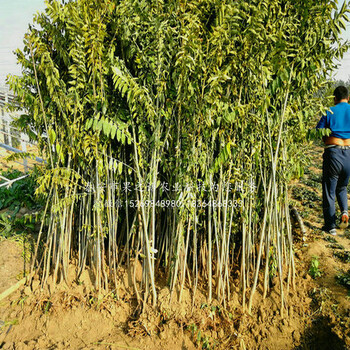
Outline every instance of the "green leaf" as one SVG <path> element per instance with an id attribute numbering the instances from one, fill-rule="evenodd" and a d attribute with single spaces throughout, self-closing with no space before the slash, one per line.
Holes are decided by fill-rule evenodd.
<path id="1" fill-rule="evenodd" d="M 118 174 L 121 175 L 122 174 L 123 166 L 122 162 L 119 162 L 118 165 Z"/>
<path id="2" fill-rule="evenodd" d="M 48 133 L 50 142 L 50 144 L 53 144 L 55 142 L 56 138 L 56 134 L 53 129 L 49 129 Z"/>

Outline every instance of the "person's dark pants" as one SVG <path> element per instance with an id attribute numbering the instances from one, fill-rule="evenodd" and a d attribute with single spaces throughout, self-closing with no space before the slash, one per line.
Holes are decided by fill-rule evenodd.
<path id="1" fill-rule="evenodd" d="M 336 196 L 341 212 L 348 211 L 347 188 L 350 176 L 350 149 L 343 149 L 335 147 L 325 149 L 323 156 L 323 176 L 322 180 L 323 200 L 323 212 L 325 223 L 325 228 L 327 231 L 336 227 L 335 202 L 335 198 Z"/>

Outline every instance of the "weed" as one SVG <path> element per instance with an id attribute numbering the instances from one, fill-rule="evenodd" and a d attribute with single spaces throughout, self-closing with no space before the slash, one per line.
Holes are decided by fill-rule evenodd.
<path id="1" fill-rule="evenodd" d="M 193 338 L 197 332 L 198 328 L 196 324 L 194 322 L 192 325 L 191 323 L 188 327 L 188 328 L 191 332 Z"/>
<path id="2" fill-rule="evenodd" d="M 24 223 L 23 218 L 19 219 L 6 213 L 2 213 L 0 216 L 0 239 L 5 238 L 19 243 L 23 247 L 22 253 L 22 257 L 27 264 L 30 260 L 34 244 L 34 223 Z"/>
<path id="3" fill-rule="evenodd" d="M 21 207 L 33 208 L 32 209 L 41 207 L 40 199 L 36 199 L 34 194 L 36 185 L 35 179 L 35 175 L 21 179 L 15 182 L 7 188 L 8 187 L 0 187 L 0 210 L 6 208 L 17 213 Z M 1 173 L 1 175 L 11 180 L 15 179 L 26 174 L 16 170 L 9 170 Z"/>
<path id="4" fill-rule="evenodd" d="M 330 236 L 326 236 L 325 235 L 324 240 L 329 242 L 332 243 L 337 243 L 336 239 L 334 237 Z"/>
<path id="5" fill-rule="evenodd" d="M 47 301 L 44 305 L 43 312 L 44 310 L 44 314 L 48 314 L 48 313 L 50 310 L 52 306 L 52 302 L 51 301 Z"/>
<path id="6" fill-rule="evenodd" d="M 294 187 L 292 190 L 292 197 L 302 202 L 302 205 L 311 208 L 315 208 L 319 206 L 320 199 L 318 195 L 315 192 L 303 187 Z"/>
<path id="7" fill-rule="evenodd" d="M 309 275 L 314 279 L 321 276 L 321 271 L 319 269 L 319 261 L 317 256 L 313 256 L 311 262 L 309 271 Z"/>
<path id="8" fill-rule="evenodd" d="M 20 209 L 22 208 L 38 210 L 43 206 L 41 199 L 35 196 L 36 180 L 35 180 L 37 176 L 34 171 L 32 174 L 25 178 L 11 184 L 8 188 L 4 187 L 0 187 L 0 210 L 5 209 L 7 211 L 0 214 L 0 238 L 12 239 L 22 244 L 23 246 L 23 256 L 25 261 L 29 261 L 34 241 L 33 235 L 35 230 L 35 224 L 41 222 L 42 218 L 39 212 L 28 215 L 28 214 L 23 215 Z M 10 170 L 1 172 L 0 174 L 8 179 L 12 180 L 24 175 L 24 174 L 17 170 Z M 16 215 L 19 211 L 20 215 Z"/>
<path id="9" fill-rule="evenodd" d="M 13 230 L 13 224 L 11 218 L 11 216 L 6 213 L 1 213 L 0 216 L 0 236 L 6 237 L 10 236 Z"/>
<path id="10" fill-rule="evenodd" d="M 316 180 L 309 178 L 304 178 L 300 180 L 300 182 L 312 188 L 317 188 L 315 189 L 321 190 L 322 188 L 321 181 Z"/>
<path id="11" fill-rule="evenodd" d="M 308 174 L 310 180 L 321 184 L 322 182 L 322 173 L 316 174 L 318 173 L 312 172 L 310 171 Z"/>
<path id="12" fill-rule="evenodd" d="M 190 325 L 189 324 L 188 329 L 191 331 L 192 337 L 197 345 L 198 347 L 201 343 L 201 348 L 204 349 L 210 350 L 215 348 L 215 344 L 209 340 L 211 339 L 206 335 L 202 334 L 202 331 L 198 329 L 197 325 L 194 323 Z"/>
<path id="13" fill-rule="evenodd" d="M 348 263 L 350 262 L 350 251 L 335 251 L 333 254 L 342 261 Z"/>
<path id="14" fill-rule="evenodd" d="M 208 317 L 212 319 L 213 321 L 215 317 L 216 315 L 216 311 L 220 316 L 221 310 L 219 306 L 211 306 L 211 311 L 209 313 Z"/>
<path id="15" fill-rule="evenodd" d="M 333 304 L 332 303 L 331 308 L 334 314 L 338 314 L 338 309 L 339 305 L 337 304 Z"/>
<path id="16" fill-rule="evenodd" d="M 336 279 L 338 283 L 344 286 L 349 289 L 350 289 L 350 271 L 349 269 L 346 273 L 340 274 L 336 276 Z"/>
<path id="17" fill-rule="evenodd" d="M 326 246 L 327 248 L 336 249 L 344 250 L 344 246 L 338 243 L 330 243 L 332 244 L 327 244 Z"/>
<path id="18" fill-rule="evenodd" d="M 324 307 L 325 303 L 330 300 L 330 297 L 329 292 L 327 288 L 313 288 L 313 289 L 309 294 L 312 299 L 312 305 L 314 310 L 316 310 L 316 312 L 322 312 Z"/>
<path id="19" fill-rule="evenodd" d="M 12 325 L 17 325 L 19 323 L 18 320 L 19 319 L 15 319 L 10 321 L 5 321 L 3 325 L 5 327 Z"/>
<path id="20" fill-rule="evenodd" d="M 20 306 L 22 310 L 23 310 L 26 300 L 27 298 L 28 300 L 28 296 L 21 296 L 21 297 L 17 299 L 14 303 Z"/>
<path id="21" fill-rule="evenodd" d="M 74 280 L 76 284 L 80 286 L 81 285 L 83 285 L 83 281 L 79 280 L 79 278 L 77 278 Z M 112 294 L 113 296 L 113 291 Z"/>
<path id="22" fill-rule="evenodd" d="M 206 335 L 204 338 L 203 336 L 201 340 L 202 342 L 202 349 L 211 349 L 212 347 L 210 345 L 209 339 Z"/>

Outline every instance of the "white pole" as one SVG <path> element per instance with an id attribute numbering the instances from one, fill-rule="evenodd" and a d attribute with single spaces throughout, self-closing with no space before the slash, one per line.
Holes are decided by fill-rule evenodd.
<path id="1" fill-rule="evenodd" d="M 26 135 L 22 133 L 20 134 L 21 144 L 21 148 L 22 152 L 27 152 L 27 148 L 26 146 L 27 144 L 25 140 L 26 139 Z M 28 170 L 28 163 L 27 158 L 23 158 L 23 162 L 24 172 L 27 172 Z"/>

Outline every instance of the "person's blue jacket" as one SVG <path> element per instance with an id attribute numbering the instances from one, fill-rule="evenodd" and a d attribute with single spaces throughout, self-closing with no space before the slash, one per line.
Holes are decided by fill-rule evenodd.
<path id="1" fill-rule="evenodd" d="M 322 128 L 329 128 L 333 132 L 329 136 L 336 137 L 342 139 L 350 139 L 350 105 L 346 102 L 341 102 L 330 108 L 330 111 L 327 111 L 326 115 L 322 116 L 318 123 L 316 127 L 317 129 Z"/>

